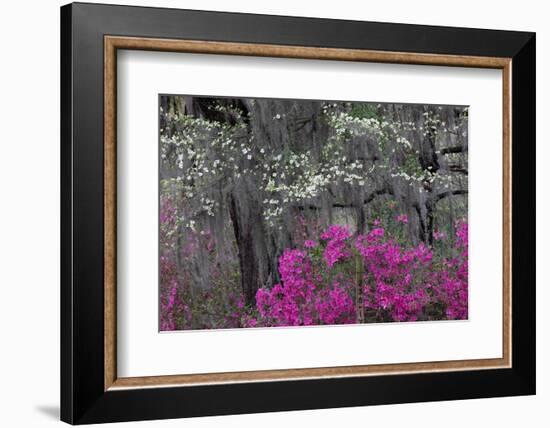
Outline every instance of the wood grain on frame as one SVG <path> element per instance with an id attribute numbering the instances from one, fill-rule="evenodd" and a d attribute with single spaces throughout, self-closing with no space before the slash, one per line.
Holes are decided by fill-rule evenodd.
<path id="1" fill-rule="evenodd" d="M 117 187 L 116 134 L 116 49 L 113 44 L 106 41 L 104 47 L 105 51 L 104 64 L 104 331 L 104 382 L 105 390 L 116 381 L 116 285 L 117 271 L 116 262 L 117 218 L 116 191 Z"/>
<path id="2" fill-rule="evenodd" d="M 502 219 L 503 243 L 503 250 L 502 255 L 503 259 L 503 358 L 507 363 L 507 367 L 511 367 L 512 331 L 512 261 L 511 257 L 512 241 L 512 205 L 511 201 L 512 193 L 512 146 L 511 141 L 512 131 L 511 127 L 512 121 L 512 102 L 511 98 L 512 90 L 512 65 L 510 60 L 503 68 L 502 74 L 503 90 L 503 120 L 502 124 L 503 132 L 503 215 Z"/>
<path id="3" fill-rule="evenodd" d="M 104 390 L 110 389 L 197 385 L 226 383 L 292 380 L 318 378 L 356 377 L 360 376 L 505 368 L 511 367 L 511 209 L 511 181 L 512 177 L 511 148 L 511 58 L 428 54 L 311 47 L 182 40 L 105 36 L 104 41 L 104 244 Z M 394 364 L 275 370 L 118 378 L 116 364 L 116 145 L 116 49 L 160 51 L 191 53 L 275 57 L 389 63 L 450 66 L 502 69 L 503 91 L 503 322 L 503 358 Z"/>

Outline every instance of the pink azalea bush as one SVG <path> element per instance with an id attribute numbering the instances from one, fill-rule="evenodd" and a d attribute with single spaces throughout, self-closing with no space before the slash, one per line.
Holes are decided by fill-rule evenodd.
<path id="1" fill-rule="evenodd" d="M 163 251 L 160 255 L 159 263 L 160 273 L 160 330 L 173 330 L 177 328 L 177 318 L 187 312 L 187 308 L 179 296 L 178 290 L 179 285 L 175 260 L 172 253 L 168 251 Z M 173 240 L 170 236 L 170 231 L 174 229 L 176 224 L 176 210 L 170 198 L 161 200 L 160 219 L 160 237 L 161 247 L 169 247 L 173 244 Z"/>
<path id="2" fill-rule="evenodd" d="M 468 228 L 466 223 L 460 223 L 457 228 L 455 246 L 457 250 L 457 256 L 443 262 L 444 268 L 439 271 L 438 281 L 440 285 L 436 290 L 439 299 L 445 303 L 446 307 L 446 312 L 445 314 L 448 319 L 467 319 L 468 313 Z"/>
<path id="3" fill-rule="evenodd" d="M 275 285 L 271 290 L 265 289 L 259 289 L 256 296 L 257 306 L 260 318 L 257 322 L 262 325 L 291 326 L 304 325 L 352 323 L 355 317 L 354 306 L 346 283 L 337 279 L 328 286 L 323 286 L 323 275 L 314 271 L 310 257 L 306 251 L 297 249 L 287 249 L 279 259 L 279 267 L 281 278 L 281 283 Z M 332 249 L 327 254 L 328 259 L 327 263 L 333 264 L 335 259 L 333 257 L 339 253 L 338 249 Z"/>
<path id="4" fill-rule="evenodd" d="M 255 325 L 280 326 L 357 323 L 357 294 L 361 293 L 365 322 L 412 321 L 421 320 L 466 319 L 468 298 L 468 250 L 467 223 L 461 222 L 457 226 L 454 258 L 435 260 L 432 250 L 423 244 L 409 248 L 405 248 L 386 235 L 383 227 L 376 227 L 366 234 L 354 236 L 346 226 L 332 225 L 320 236 L 325 246 L 321 252 L 309 243 L 305 244 L 303 249 L 286 249 L 279 260 L 281 281 L 270 289 L 260 289 L 257 293 L 257 307 L 259 315 Z"/>
<path id="5" fill-rule="evenodd" d="M 190 329 L 234 328 L 243 326 L 244 312 L 244 299 L 240 289 L 239 279 L 235 274 L 237 268 L 229 262 L 220 264 L 224 269 L 212 269 L 208 279 L 208 286 L 204 289 L 194 289 L 190 286 L 191 282 L 191 272 L 187 269 L 178 275 L 178 262 L 189 267 L 200 258 L 215 258 L 215 242 L 212 235 L 207 231 L 199 233 L 188 230 L 178 255 L 176 244 L 177 212 L 173 199 L 164 196 L 161 200 L 160 213 L 160 257 L 159 261 L 160 275 L 160 331 L 168 331 Z"/>

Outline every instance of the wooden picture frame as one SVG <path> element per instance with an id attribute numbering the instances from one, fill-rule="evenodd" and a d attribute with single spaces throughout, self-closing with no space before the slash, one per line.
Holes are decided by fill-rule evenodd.
<path id="1" fill-rule="evenodd" d="M 528 394 L 535 393 L 535 209 L 535 34 L 529 33 L 359 22 L 86 4 L 74 4 L 61 7 L 62 195 L 61 394 L 61 419 L 72 424 L 240 413 Z M 238 372 L 125 378 L 116 375 L 116 54 L 118 49 L 372 62 L 502 69 L 503 83 L 503 288 L 502 358 L 414 363 Z"/>

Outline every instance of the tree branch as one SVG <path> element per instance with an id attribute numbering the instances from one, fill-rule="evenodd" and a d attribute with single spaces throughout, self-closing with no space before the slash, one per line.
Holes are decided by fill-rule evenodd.
<path id="1" fill-rule="evenodd" d="M 468 170 L 465 168 L 457 164 L 449 164 L 448 167 L 449 171 L 454 172 L 460 173 L 466 175 L 468 175 Z"/>
<path id="2" fill-rule="evenodd" d="M 434 202 L 437 202 L 447 197 L 457 195 L 464 195 L 468 194 L 468 190 L 464 190 L 460 189 L 458 190 L 453 190 L 444 192 L 439 194 L 434 197 Z"/>
<path id="3" fill-rule="evenodd" d="M 368 195 L 363 201 L 363 206 L 371 202 L 378 196 L 385 195 L 385 194 L 389 195 L 393 195 L 393 191 L 389 188 L 384 188 L 375 190 Z M 294 207 L 300 210 L 304 210 L 308 209 L 311 210 L 319 210 L 323 208 L 313 204 L 307 204 L 305 205 L 294 205 Z M 344 203 L 335 202 L 330 205 L 334 208 L 355 208 L 358 206 L 353 203 L 348 203 L 350 204 Z"/>
<path id="4" fill-rule="evenodd" d="M 466 148 L 462 145 L 458 145 L 454 146 L 451 146 L 440 149 L 440 153 L 443 154 L 460 153 L 467 152 L 467 146 Z"/>

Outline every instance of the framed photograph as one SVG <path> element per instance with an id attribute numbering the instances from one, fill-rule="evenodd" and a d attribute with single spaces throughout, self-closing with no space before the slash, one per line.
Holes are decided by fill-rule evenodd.
<path id="1" fill-rule="evenodd" d="M 61 8 L 61 248 L 61 420 L 75 424 L 535 394 L 535 37 L 533 33 L 75 3 Z"/>

